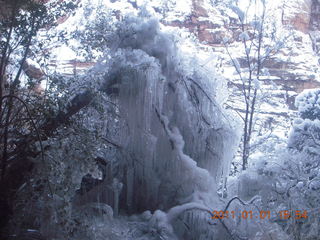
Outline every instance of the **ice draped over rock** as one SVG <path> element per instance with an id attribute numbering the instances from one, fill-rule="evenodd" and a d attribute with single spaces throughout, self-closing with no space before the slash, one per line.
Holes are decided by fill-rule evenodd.
<path id="1" fill-rule="evenodd" d="M 195 59 L 182 57 L 175 45 L 172 35 L 161 32 L 157 19 L 131 17 L 124 21 L 126 35 L 121 35 L 121 31 L 115 36 L 113 50 L 109 56 L 108 69 L 103 86 L 104 90 L 117 102 L 123 127 L 119 129 L 119 136 L 124 167 L 123 178 L 122 207 L 126 207 L 131 212 L 140 212 L 146 210 L 162 209 L 166 210 L 180 204 L 194 201 L 210 203 L 215 199 L 217 183 L 223 174 L 227 174 L 230 162 L 238 143 L 239 137 L 236 133 L 234 125 L 234 119 L 221 107 L 222 103 L 217 101 L 224 90 L 221 78 L 212 71 L 203 68 Z"/>

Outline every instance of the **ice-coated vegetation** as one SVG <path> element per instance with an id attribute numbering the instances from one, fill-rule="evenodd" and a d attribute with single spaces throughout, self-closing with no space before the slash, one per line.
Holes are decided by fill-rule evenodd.
<path id="1" fill-rule="evenodd" d="M 192 228 L 192 224 L 206 224 L 210 215 L 194 210 L 190 204 L 191 217 L 184 214 L 185 207 L 177 213 L 166 216 L 165 211 L 171 212 L 171 208 L 190 203 L 197 203 L 208 210 L 217 204 L 216 186 L 222 174 L 227 174 L 227 166 L 231 159 L 238 139 L 230 117 L 214 96 L 222 89 L 217 89 L 222 79 L 213 73 L 208 77 L 208 69 L 202 69 L 196 60 L 183 58 L 174 43 L 173 36 L 163 33 L 159 29 L 159 23 L 155 19 L 128 17 L 121 27 L 126 27 L 126 32 L 119 28 L 118 43 L 117 48 L 108 54 L 111 60 L 106 64 L 98 67 L 103 70 L 107 68 L 105 79 L 101 87 L 118 106 L 120 116 L 119 121 L 123 127 L 117 131 L 118 137 L 116 141 L 111 133 L 105 137 L 118 144 L 121 149 L 121 156 L 119 160 L 121 175 L 117 176 L 123 183 L 123 188 L 120 200 L 120 207 L 130 213 L 140 213 L 147 210 L 156 211 L 150 221 L 163 235 L 162 231 L 175 235 L 176 230 L 181 236 L 187 231 L 200 231 L 198 230 L 174 229 L 178 217 Z M 123 31 L 127 35 L 121 35 Z"/>
<path id="2" fill-rule="evenodd" d="M 43 142 L 48 149 L 46 155 L 49 162 L 45 168 L 42 164 L 33 172 L 37 177 L 33 181 L 49 181 L 49 191 L 42 191 L 36 199 L 32 199 L 33 204 L 37 205 L 42 216 L 39 226 L 43 234 L 56 239 L 75 237 L 75 239 L 105 239 L 100 236 L 107 236 L 111 239 L 179 239 L 183 238 L 216 239 L 227 232 L 220 226 L 216 227 L 209 224 L 211 208 L 220 208 L 217 191 L 220 181 L 227 176 L 230 163 L 239 142 L 239 135 L 235 127 L 237 119 L 222 107 L 221 96 L 224 92 L 223 78 L 210 69 L 204 67 L 193 57 L 185 56 L 176 43 L 177 39 L 174 35 L 161 31 L 158 20 L 142 14 L 138 16 L 129 16 L 122 20 L 112 32 L 103 32 L 89 33 L 106 37 L 109 41 L 96 50 L 104 49 L 103 56 L 87 75 L 76 79 L 70 79 L 68 83 L 69 89 L 64 92 L 72 95 L 61 115 L 68 114 L 83 97 L 91 102 L 75 116 L 72 125 L 67 129 L 58 129 L 59 136 Z M 119 228 L 128 229 L 125 237 L 121 232 L 115 233 Z M 42 201 L 49 201 L 49 206 L 41 206 Z M 137 217 L 124 218 L 136 213 Z M 34 188 L 37 184 L 29 187 Z"/>
<path id="3" fill-rule="evenodd" d="M 130 152 L 137 158 L 138 163 L 132 159 L 128 159 L 127 179 L 134 177 L 127 182 L 133 186 L 127 185 L 127 205 L 134 209 L 147 208 L 156 209 L 160 207 L 166 209 L 180 202 L 184 202 L 189 197 L 197 192 L 206 192 L 215 191 L 214 184 L 221 176 L 222 171 L 226 171 L 225 164 L 233 157 L 229 147 L 237 145 L 230 118 L 213 96 L 218 91 L 215 86 L 222 86 L 217 81 L 222 79 L 212 74 L 208 79 L 206 70 L 199 67 L 194 60 L 182 60 L 170 36 L 160 32 L 158 23 L 155 19 L 142 20 L 129 18 L 126 27 L 133 27 L 134 35 L 121 40 L 117 51 L 111 56 L 112 64 L 106 78 L 105 91 L 111 91 L 119 105 L 119 111 L 127 127 L 123 132 L 119 144 Z M 138 193 L 134 193 L 136 201 L 130 197 L 133 188 L 137 191 L 135 183 L 140 189 L 144 199 L 137 198 Z M 192 61 L 193 66 L 189 65 Z"/>

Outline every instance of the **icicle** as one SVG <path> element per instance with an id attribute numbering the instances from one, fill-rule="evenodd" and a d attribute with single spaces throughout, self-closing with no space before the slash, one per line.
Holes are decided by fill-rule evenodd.
<path id="1" fill-rule="evenodd" d="M 114 195 L 114 208 L 113 213 L 114 211 L 114 217 L 117 217 L 118 216 L 119 208 L 119 198 L 123 185 L 117 178 L 114 178 L 112 184 L 112 188 Z"/>

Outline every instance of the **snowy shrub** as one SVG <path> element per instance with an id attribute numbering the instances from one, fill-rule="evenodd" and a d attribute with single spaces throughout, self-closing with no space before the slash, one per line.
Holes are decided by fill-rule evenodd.
<path id="1" fill-rule="evenodd" d="M 305 119 L 296 119 L 294 122 L 293 128 L 290 135 L 288 142 L 288 146 L 299 151 L 303 151 L 306 152 L 311 155 L 319 155 L 320 135 L 320 121 L 317 119 L 313 120 Z"/>
<path id="2" fill-rule="evenodd" d="M 288 147 L 297 150 L 300 152 L 304 152 L 311 156 L 319 156 L 320 134 L 320 119 L 319 121 L 320 113 L 320 103 L 319 96 L 320 92 L 319 88 L 314 90 L 306 90 L 296 97 L 296 104 L 301 118 L 296 119 L 293 126 L 288 142 Z"/>
<path id="3" fill-rule="evenodd" d="M 272 209 L 278 211 L 288 210 L 292 216 L 290 219 L 275 219 L 278 223 L 289 235 L 293 239 L 317 239 L 319 235 L 319 226 L 318 228 L 319 220 L 315 213 L 320 209 L 318 208 L 320 199 L 319 194 L 319 176 L 319 156 L 313 156 L 306 152 L 299 152 L 290 150 L 282 156 L 284 159 L 281 165 L 281 168 L 274 179 L 276 180 L 276 184 L 274 184 L 273 189 L 274 200 Z M 302 214 L 305 210 L 307 216 L 300 219 L 296 218 L 296 211 L 300 211 Z"/>
<path id="4" fill-rule="evenodd" d="M 296 97 L 295 105 L 296 105 L 300 114 L 303 119 L 309 119 L 313 120 L 316 119 L 320 119 L 320 97 L 319 99 L 320 93 L 320 89 L 313 89 L 311 90 L 305 90 Z"/>
<path id="5" fill-rule="evenodd" d="M 76 212 L 73 211 L 73 200 L 76 194 L 76 191 L 80 189 L 82 180 L 84 176 L 89 175 L 93 178 L 98 179 L 102 179 L 102 173 L 95 160 L 107 150 L 105 144 L 101 139 L 100 133 L 105 130 L 103 115 L 92 107 L 77 116 L 68 128 L 62 128 L 58 130 L 56 137 L 51 138 L 43 143 L 46 150 L 45 158 L 46 162 L 42 163 L 41 156 L 34 160 L 36 166 L 29 181 L 23 187 L 19 193 L 18 201 L 16 201 L 14 210 L 16 217 L 14 217 L 11 225 L 13 233 L 20 229 L 40 229 L 42 233 L 51 238 L 65 238 L 75 236 L 79 233 L 80 226 L 84 227 L 83 221 L 75 216 Z M 21 216 L 25 216 L 20 222 Z M 32 221 L 28 218 L 32 218 Z"/>
<path id="6" fill-rule="evenodd" d="M 301 118 L 295 120 L 288 140 L 288 144 L 286 148 L 279 148 L 275 153 L 266 155 L 261 155 L 253 161 L 255 162 L 239 179 L 238 195 L 245 199 L 256 196 L 261 196 L 261 209 L 277 213 L 286 210 L 293 216 L 286 219 L 281 219 L 279 215 L 271 218 L 271 222 L 277 223 L 289 237 L 289 239 L 317 239 L 319 235 L 319 220 L 315 213 L 319 210 L 320 198 L 319 194 L 320 178 L 319 155 L 320 137 L 320 123 L 318 117 L 318 90 L 312 90 L 304 92 L 297 97 L 296 102 Z M 308 217 L 296 218 L 296 211 L 300 211 L 301 215 L 305 210 Z"/>
<path id="7" fill-rule="evenodd" d="M 313 90 L 306 90 L 299 95 L 296 99 L 296 104 L 301 118 L 296 119 L 293 125 L 288 141 L 288 145 L 289 149 L 283 167 L 283 174 L 279 182 L 280 186 L 278 187 L 283 199 L 283 205 L 289 209 L 296 210 L 301 209 L 306 210 L 308 214 L 308 218 L 301 221 L 290 220 L 285 224 L 287 231 L 292 231 L 297 235 L 294 239 L 316 239 L 319 235 L 319 221 L 317 217 L 314 213 L 318 211 L 318 207 L 320 202 L 319 190 L 320 182 L 320 168 L 319 163 L 320 151 L 319 153 L 320 139 L 319 102 L 318 98 L 319 94 L 319 89 Z"/>

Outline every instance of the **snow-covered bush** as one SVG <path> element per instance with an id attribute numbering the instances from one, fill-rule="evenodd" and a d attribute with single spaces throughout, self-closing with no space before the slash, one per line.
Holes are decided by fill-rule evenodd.
<path id="1" fill-rule="evenodd" d="M 239 178 L 239 182 L 238 193 L 244 200 L 256 196 L 261 196 L 261 209 L 270 211 L 276 213 L 286 210 L 293 216 L 287 219 L 281 218 L 279 214 L 270 220 L 277 223 L 287 234 L 292 239 L 317 239 L 319 235 L 319 220 L 315 213 L 320 210 L 318 208 L 320 201 L 319 191 L 320 181 L 319 151 L 320 141 L 320 123 L 318 117 L 318 97 L 319 90 L 309 90 L 302 93 L 297 97 L 296 102 L 300 116 L 301 117 L 295 120 L 289 137 L 287 147 L 278 147 L 278 150 L 272 154 L 264 154 L 255 159 L 255 163 Z M 298 218 L 295 211 L 300 211 L 300 215 L 305 211 L 307 217 Z"/>
<path id="2" fill-rule="evenodd" d="M 320 113 L 320 102 L 319 97 L 320 91 L 319 89 L 312 90 L 306 90 L 296 97 L 296 105 L 299 112 L 300 118 L 296 119 L 294 123 L 293 128 L 290 135 L 288 144 L 289 148 L 300 151 L 300 152 L 304 152 L 314 157 L 319 156 L 320 136 L 320 119 L 319 121 Z"/>
<path id="3" fill-rule="evenodd" d="M 316 239 L 319 235 L 319 221 L 317 217 L 314 213 L 317 212 L 320 201 L 319 191 L 320 187 L 320 168 L 319 164 L 320 154 L 319 150 L 320 144 L 320 126 L 319 115 L 320 111 L 319 104 L 319 89 L 312 90 L 306 90 L 296 97 L 296 104 L 301 118 L 295 120 L 288 142 L 289 151 L 286 163 L 283 167 L 285 169 L 283 177 L 286 181 L 284 188 L 283 194 L 288 200 L 284 203 L 291 209 L 303 209 L 308 211 L 308 218 L 303 220 L 302 222 L 296 221 L 289 224 L 288 228 L 293 230 L 301 239 Z"/>
<path id="4" fill-rule="evenodd" d="M 310 90 L 305 90 L 300 94 L 297 97 L 295 103 L 296 107 L 297 107 L 301 117 L 304 119 L 309 119 L 313 120 L 316 119 L 320 119 L 320 89 L 314 89 Z"/>
<path id="5" fill-rule="evenodd" d="M 85 225 L 86 222 L 81 219 L 78 212 L 73 203 L 76 193 L 81 187 L 83 177 L 88 175 L 95 179 L 102 180 L 103 174 L 96 161 L 100 157 L 104 155 L 107 150 L 105 142 L 101 140 L 101 133 L 105 131 L 106 123 L 106 109 L 102 109 L 92 104 L 92 106 L 85 109 L 72 119 L 71 123 L 67 128 L 63 127 L 58 129 L 54 136 L 43 142 L 43 146 L 45 150 L 45 163 L 40 156 L 33 160 L 36 166 L 29 177 L 29 180 L 21 188 L 13 209 L 15 214 L 11 222 L 10 227 L 12 232 L 16 233 L 23 229 L 40 229 L 41 233 L 53 239 L 65 239 L 71 237 L 76 237 L 84 234 L 83 230 L 87 230 L 86 234 L 90 234 L 89 227 Z M 98 101 L 103 102 L 103 98 L 96 97 Z"/>

